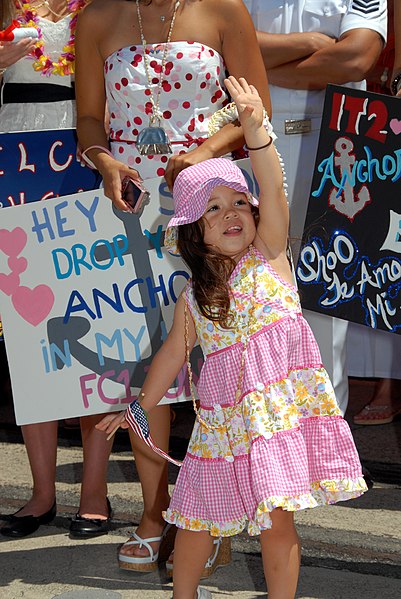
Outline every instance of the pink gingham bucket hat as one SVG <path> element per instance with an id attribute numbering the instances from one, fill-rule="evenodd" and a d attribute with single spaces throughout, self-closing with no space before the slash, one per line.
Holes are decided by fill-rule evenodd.
<path id="1" fill-rule="evenodd" d="M 250 203 L 255 206 L 259 204 L 258 200 L 250 193 L 243 173 L 233 161 L 223 158 L 212 158 L 186 168 L 179 172 L 174 184 L 173 191 L 175 214 L 170 220 L 167 226 L 164 244 L 170 253 L 178 255 L 177 240 L 177 227 L 181 225 L 195 222 L 200 219 L 205 212 L 208 201 L 214 188 L 218 186 L 226 186 L 246 195 Z"/>

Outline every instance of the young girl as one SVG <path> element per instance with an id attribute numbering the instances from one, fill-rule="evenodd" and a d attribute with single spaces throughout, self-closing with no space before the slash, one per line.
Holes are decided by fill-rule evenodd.
<path id="1" fill-rule="evenodd" d="M 294 511 L 356 497 L 366 490 L 357 453 L 347 424 L 341 416 L 315 340 L 302 314 L 286 252 L 289 215 L 283 184 L 282 170 L 270 135 L 263 125 L 264 111 L 258 92 L 243 79 L 230 78 L 224 83 L 236 104 L 260 190 L 259 207 L 249 191 L 241 171 L 230 161 L 221 158 L 208 160 L 180 171 L 174 186 L 175 215 L 169 223 L 165 243 L 171 251 L 178 250 L 192 271 L 192 278 L 177 303 L 172 331 L 153 361 L 140 395 L 141 403 L 133 402 L 126 415 L 109 415 L 97 426 L 110 433 L 117 426 L 127 427 L 143 410 L 150 411 L 164 395 L 186 359 L 191 380 L 189 353 L 198 338 L 206 356 L 197 388 L 200 404 L 194 429 L 165 519 L 178 527 L 174 563 L 174 599 L 189 599 L 212 596 L 207 590 L 198 588 L 200 573 L 210 552 L 213 536 L 233 536 L 247 527 L 250 535 L 260 534 L 264 569 L 270 599 L 290 599 L 295 596 L 300 562 L 300 546 L 293 520 Z"/>

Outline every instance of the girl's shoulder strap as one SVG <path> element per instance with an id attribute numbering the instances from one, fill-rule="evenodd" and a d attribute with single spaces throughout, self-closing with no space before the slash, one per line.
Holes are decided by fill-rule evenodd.
<path id="1" fill-rule="evenodd" d="M 187 281 L 185 286 L 182 292 L 182 295 L 185 302 L 185 309 L 188 310 L 189 308 L 190 313 L 193 315 L 194 300 L 192 282 L 192 278 L 189 278 Z"/>
<path id="2" fill-rule="evenodd" d="M 183 288 L 182 294 L 186 300 L 187 302 L 189 298 L 189 296 L 192 292 L 192 278 L 189 278 L 186 283 L 184 289 Z"/>

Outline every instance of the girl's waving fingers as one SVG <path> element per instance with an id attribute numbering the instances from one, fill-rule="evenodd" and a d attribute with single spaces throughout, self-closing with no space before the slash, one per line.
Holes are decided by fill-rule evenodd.
<path id="1" fill-rule="evenodd" d="M 249 85 L 245 78 L 241 78 L 243 77 L 239 78 L 238 82 L 244 92 L 251 95 L 256 91 L 256 87 L 255 89 L 252 85 Z M 256 93 L 258 96 L 257 92 Z M 252 89 L 253 87 L 253 91 Z"/>
<path id="2" fill-rule="evenodd" d="M 247 103 L 247 98 L 246 91 L 243 85 L 241 85 L 240 81 L 233 76 L 229 76 L 224 82 L 225 85 L 231 97 L 236 104 L 238 109 L 244 109 L 243 105 Z"/>
<path id="3" fill-rule="evenodd" d="M 256 89 L 253 85 L 249 85 L 245 78 L 240 78 L 237 80 L 234 76 L 230 76 L 225 80 L 225 84 L 231 96 L 235 102 L 240 101 L 251 101 L 253 102 L 257 99 L 259 99 L 259 95 Z"/>
<path id="4" fill-rule="evenodd" d="M 257 90 L 254 86 L 250 86 L 244 78 L 237 80 L 235 77 L 231 76 L 225 80 L 225 84 L 230 95 L 236 105 L 242 125 L 245 125 L 245 119 L 249 125 L 259 126 L 263 120 L 263 104 Z"/>

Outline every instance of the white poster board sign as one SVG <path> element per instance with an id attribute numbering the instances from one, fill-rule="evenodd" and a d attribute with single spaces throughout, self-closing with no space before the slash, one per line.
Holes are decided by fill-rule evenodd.
<path id="1" fill-rule="evenodd" d="M 101 189 L 1 210 L 0 231 L 0 313 L 2 318 L 10 370 L 17 424 L 24 424 L 120 410 L 135 398 L 142 385 L 152 357 L 159 348 L 172 322 L 174 306 L 188 278 L 187 270 L 181 259 L 166 252 L 163 246 L 164 232 L 173 210 L 173 203 L 163 178 L 145 181 L 152 198 L 140 216 L 115 210 Z M 189 391 L 184 367 L 173 388 L 169 390 L 164 401 L 180 401 L 189 399 Z M 255 185 L 249 173 L 249 161 L 240 161 L 245 172 L 252 192 Z M 194 355 L 194 372 L 199 372 L 202 354 Z"/>

